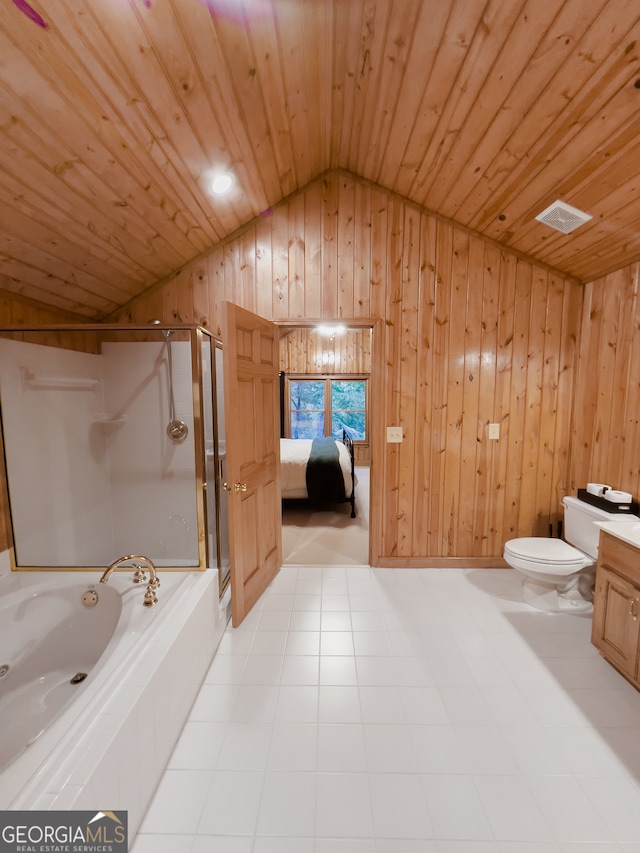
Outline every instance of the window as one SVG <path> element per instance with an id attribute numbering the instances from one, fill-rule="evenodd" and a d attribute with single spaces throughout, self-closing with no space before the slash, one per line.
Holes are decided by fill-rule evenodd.
<path id="1" fill-rule="evenodd" d="M 325 382 L 321 380 L 293 380 L 289 382 L 290 416 L 290 433 L 292 438 L 311 438 L 324 436 L 325 422 Z"/>
<path id="2" fill-rule="evenodd" d="M 313 438 L 325 436 L 331 436 L 340 440 L 345 429 L 354 441 L 367 441 L 366 418 L 366 400 L 367 382 L 365 378 L 322 377 L 304 378 L 288 378 L 288 397 L 289 433 L 291 438 Z"/>
<path id="3" fill-rule="evenodd" d="M 354 441 L 366 439 L 365 380 L 333 380 L 329 380 L 331 403 L 331 433 L 335 439 L 341 439 L 344 429 Z"/>

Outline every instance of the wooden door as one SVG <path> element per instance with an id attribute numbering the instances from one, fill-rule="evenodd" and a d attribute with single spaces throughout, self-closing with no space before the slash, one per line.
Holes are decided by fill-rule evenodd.
<path id="1" fill-rule="evenodd" d="M 279 385 L 278 380 L 279 358 L 277 328 L 271 323 L 227 301 L 224 306 L 224 387 L 230 545 L 230 568 L 232 625 L 239 625 L 278 571 L 282 562 L 279 452 Z"/>

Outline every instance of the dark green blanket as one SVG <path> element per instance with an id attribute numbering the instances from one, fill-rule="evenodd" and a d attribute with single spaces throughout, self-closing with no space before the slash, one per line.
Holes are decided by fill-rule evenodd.
<path id="1" fill-rule="evenodd" d="M 344 479 L 339 461 L 339 450 L 334 438 L 315 438 L 313 442 L 306 470 L 306 482 L 309 500 L 316 502 L 331 503 L 345 502 L 346 498 L 344 483 Z"/>

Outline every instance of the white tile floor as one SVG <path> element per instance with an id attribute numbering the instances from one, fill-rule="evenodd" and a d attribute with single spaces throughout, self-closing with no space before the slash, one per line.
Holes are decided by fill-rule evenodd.
<path id="1" fill-rule="evenodd" d="M 520 603 L 518 575 L 508 570 L 398 570 L 359 568 L 285 567 L 240 629 L 228 628 L 132 849 L 136 853 L 634 853 L 640 853 L 640 695 L 600 658 L 589 642 L 590 617 L 539 613 Z"/>

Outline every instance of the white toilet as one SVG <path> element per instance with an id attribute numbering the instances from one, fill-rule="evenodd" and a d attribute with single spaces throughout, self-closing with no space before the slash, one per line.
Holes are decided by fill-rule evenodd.
<path id="1" fill-rule="evenodd" d="M 523 574 L 523 601 L 538 609 L 553 612 L 583 612 L 592 610 L 594 580 L 600 529 L 595 525 L 597 521 L 630 521 L 638 518 L 627 513 L 611 513 L 569 495 L 564 498 L 564 534 L 566 541 L 552 538 L 534 537 L 519 538 L 507 541 L 504 547 L 504 558 L 508 565 Z"/>

